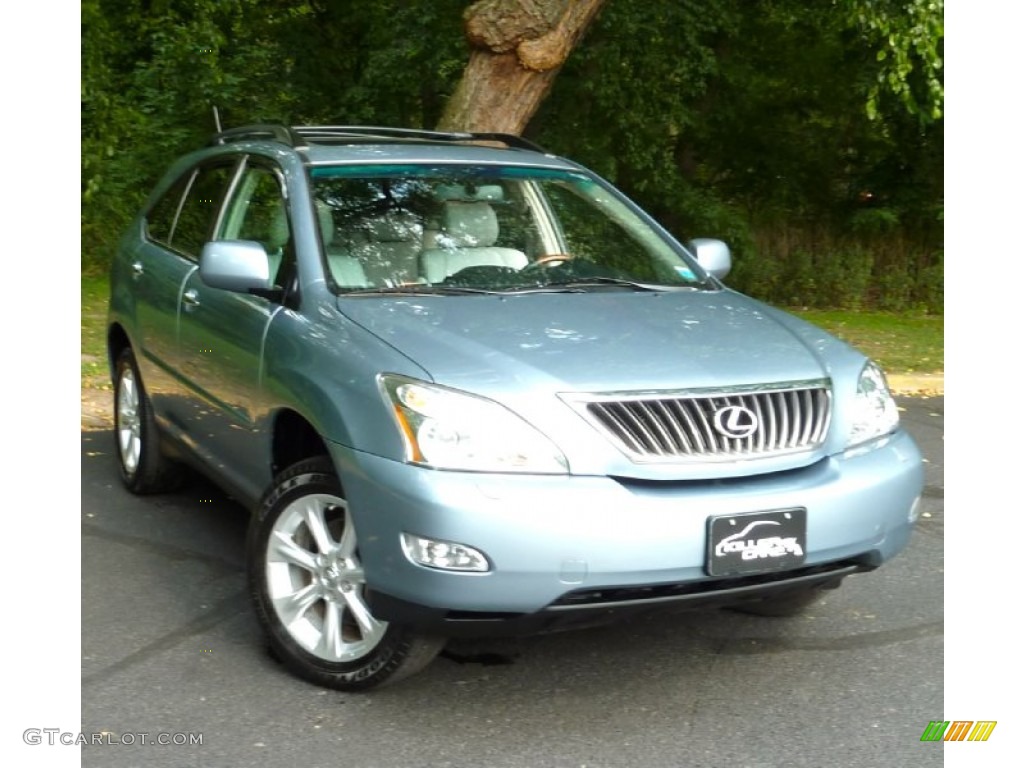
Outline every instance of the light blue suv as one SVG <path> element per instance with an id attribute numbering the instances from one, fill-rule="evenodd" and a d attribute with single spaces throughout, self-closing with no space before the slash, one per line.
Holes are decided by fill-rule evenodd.
<path id="1" fill-rule="evenodd" d="M 515 136 L 362 127 L 257 125 L 227 131 L 172 166 L 121 243 L 110 274 L 109 354 L 114 382 L 117 453 L 125 486 L 137 494 L 167 489 L 186 462 L 254 510 L 248 556 L 252 596 L 273 651 L 292 672 L 322 685 L 356 691 L 399 679 L 427 665 L 449 637 L 533 632 L 577 626 L 654 608 L 717 604 L 769 615 L 792 615 L 850 574 L 875 568 L 907 546 L 924 481 L 919 450 L 902 428 L 882 371 L 860 353 L 817 328 L 724 287 L 730 252 L 719 240 L 680 243 L 622 194 L 587 170 Z"/>

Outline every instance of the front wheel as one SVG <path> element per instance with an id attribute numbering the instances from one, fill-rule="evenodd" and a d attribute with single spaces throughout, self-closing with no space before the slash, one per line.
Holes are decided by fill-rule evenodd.
<path id="1" fill-rule="evenodd" d="M 407 627 L 380 621 L 372 615 L 365 599 L 365 576 L 359 556 L 357 533 L 339 482 L 327 457 L 304 460 L 283 472 L 263 502 L 251 530 L 249 542 L 250 587 L 260 621 L 267 633 L 273 653 L 296 675 L 317 684 L 341 690 L 364 690 L 402 679 L 425 667 L 445 645 L 443 639 L 420 636 Z"/>

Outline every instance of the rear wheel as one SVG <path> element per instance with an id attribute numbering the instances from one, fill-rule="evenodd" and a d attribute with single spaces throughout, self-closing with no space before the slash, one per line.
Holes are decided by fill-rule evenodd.
<path id="1" fill-rule="evenodd" d="M 116 362 L 114 385 L 114 433 L 122 480 L 125 486 L 132 492 L 138 494 L 154 493 L 173 489 L 180 482 L 180 468 L 161 453 L 159 436 L 150 402 L 147 396 L 132 350 L 128 348 L 122 351 Z"/>
<path id="2" fill-rule="evenodd" d="M 365 598 L 365 577 L 359 555 L 357 534 L 340 484 L 328 459 L 322 457 L 299 462 L 277 477 L 274 488 L 264 500 L 250 534 L 249 549 L 250 587 L 260 621 L 266 630 L 273 653 L 292 673 L 317 684 L 342 690 L 363 690 L 400 680 L 424 668 L 445 645 L 443 639 L 421 636 L 407 627 L 378 620 L 372 614 Z"/>

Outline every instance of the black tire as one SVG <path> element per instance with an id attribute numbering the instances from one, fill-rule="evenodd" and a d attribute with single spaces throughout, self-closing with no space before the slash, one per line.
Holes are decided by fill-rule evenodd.
<path id="1" fill-rule="evenodd" d="M 802 614 L 806 609 L 815 604 L 823 597 L 827 590 L 819 587 L 792 591 L 755 601 L 743 602 L 730 607 L 738 612 L 754 615 L 772 617 L 792 617 Z"/>
<path id="2" fill-rule="evenodd" d="M 260 622 L 267 634 L 272 654 L 294 674 L 315 684 L 345 691 L 364 690 L 396 682 L 422 669 L 443 649 L 444 639 L 419 635 L 408 627 L 376 620 L 365 603 L 365 581 L 358 557 L 358 542 L 340 483 L 326 456 L 301 461 L 280 474 L 262 502 L 250 529 L 248 559 L 250 590 Z"/>
<path id="3" fill-rule="evenodd" d="M 180 467 L 162 454 L 160 447 L 160 438 L 150 403 L 132 350 L 128 348 L 121 352 L 116 362 L 114 381 L 114 440 L 122 481 L 128 490 L 136 494 L 148 494 L 172 490 L 180 483 L 181 477 Z"/>

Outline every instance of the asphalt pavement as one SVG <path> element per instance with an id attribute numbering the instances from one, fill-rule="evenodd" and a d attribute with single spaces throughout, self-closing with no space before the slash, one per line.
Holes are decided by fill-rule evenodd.
<path id="1" fill-rule="evenodd" d="M 82 766 L 162 768 L 256 766 L 383 768 L 433 767 L 587 768 L 899 766 L 942 766 L 942 745 L 920 742 L 922 731 L 943 713 L 943 397 L 900 398 L 904 422 L 927 456 L 923 514 L 907 550 L 874 573 L 855 576 L 801 618 L 759 618 L 722 610 L 643 617 L 609 627 L 505 641 L 453 646 L 422 673 L 389 689 L 350 695 L 318 688 L 293 678 L 268 655 L 247 597 L 243 567 L 247 513 L 207 483 L 197 478 L 175 495 L 136 498 L 120 488 L 109 431 L 82 431 L 82 732 L 107 734 L 106 743 L 83 747 Z M 170 745 L 152 744 L 162 733 Z"/>

